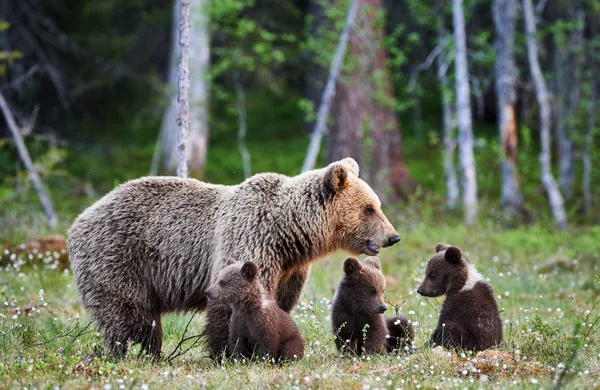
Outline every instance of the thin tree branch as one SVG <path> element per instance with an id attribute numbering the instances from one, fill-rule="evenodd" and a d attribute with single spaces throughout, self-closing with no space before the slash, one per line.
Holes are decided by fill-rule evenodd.
<path id="1" fill-rule="evenodd" d="M 190 86 L 189 65 L 189 51 L 190 29 L 189 19 L 190 13 L 190 0 L 181 0 L 181 5 L 179 21 L 179 29 L 180 33 L 179 42 L 181 48 L 180 53 L 178 93 L 179 110 L 178 123 L 179 127 L 178 140 L 178 153 L 177 176 L 185 178 L 188 178 L 187 159 L 187 141 L 190 131 L 189 104 L 189 90 Z"/>
<path id="2" fill-rule="evenodd" d="M 50 227 L 53 229 L 57 226 L 57 218 L 50 195 L 49 195 L 45 186 L 41 180 L 33 163 L 14 118 L 6 101 L 1 91 L 0 92 L 0 108 L 2 111 L 6 120 L 8 127 L 14 137 L 19 155 L 29 173 L 30 180 L 31 180 L 38 193 L 42 207 L 48 219 Z"/>
<path id="3" fill-rule="evenodd" d="M 441 40 L 437 46 L 431 51 L 427 57 L 424 62 L 415 67 L 411 73 L 409 84 L 409 89 L 414 90 L 418 78 L 420 73 L 425 70 L 429 69 L 433 64 L 436 58 L 443 53 L 447 46 L 450 37 L 446 37 Z"/>

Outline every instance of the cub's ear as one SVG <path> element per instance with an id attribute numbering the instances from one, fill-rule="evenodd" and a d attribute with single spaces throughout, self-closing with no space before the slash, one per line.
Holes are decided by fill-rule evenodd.
<path id="1" fill-rule="evenodd" d="M 232 265 L 237 263 L 238 262 L 234 259 L 233 258 L 229 258 L 229 260 L 228 258 L 225 264 L 227 266 Z"/>
<path id="2" fill-rule="evenodd" d="M 447 250 L 446 248 L 445 256 L 445 260 L 452 264 L 457 264 L 461 261 L 462 255 L 461 251 L 458 247 L 452 246 L 450 246 Z"/>
<path id="3" fill-rule="evenodd" d="M 244 275 L 247 279 L 251 281 L 252 280 L 258 275 L 258 268 L 256 264 L 251 261 L 249 261 L 244 263 L 241 269 L 242 275 Z"/>
<path id="4" fill-rule="evenodd" d="M 372 256 L 371 257 L 367 257 L 364 261 L 364 263 L 380 270 L 381 270 L 381 267 L 379 258 Z"/>
<path id="5" fill-rule="evenodd" d="M 327 193 L 330 196 L 340 192 L 347 187 L 349 178 L 348 177 L 348 171 L 346 167 L 339 163 L 333 163 L 327 168 L 324 179 L 324 186 Z"/>
<path id="6" fill-rule="evenodd" d="M 344 265 L 344 270 L 345 274 L 349 275 L 361 269 L 362 267 L 360 263 L 356 258 L 352 257 L 349 257 L 345 260 Z"/>
<path id="7" fill-rule="evenodd" d="M 437 253 L 447 249 L 451 246 L 450 245 L 441 243 L 438 243 L 435 248 L 436 252 Z"/>
<path id="8" fill-rule="evenodd" d="M 359 175 L 359 165 L 353 158 L 349 157 L 338 161 L 337 163 L 341 164 L 345 167 L 351 172 L 358 177 Z"/>

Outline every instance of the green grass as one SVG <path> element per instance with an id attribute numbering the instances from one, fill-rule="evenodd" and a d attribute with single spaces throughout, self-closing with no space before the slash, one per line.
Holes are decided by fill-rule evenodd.
<path id="1" fill-rule="evenodd" d="M 170 363 L 136 359 L 134 346 L 129 360 L 111 363 L 104 355 L 101 336 L 93 326 L 85 328 L 90 318 L 79 306 L 71 273 L 46 260 L 10 259 L 11 253 L 1 255 L 0 285 L 0 388 L 101 387 L 110 384 L 113 388 L 311 388 L 475 388 L 486 387 L 549 388 L 563 365 L 571 367 L 563 378 L 569 388 L 592 388 L 600 386 L 600 353 L 598 323 L 591 325 L 600 315 L 600 284 L 600 227 L 577 227 L 561 232 L 541 224 L 506 231 L 488 217 L 476 228 L 462 227 L 457 217 L 423 212 L 430 208 L 421 204 L 419 214 L 404 206 L 387 211 L 403 237 L 402 242 L 381 252 L 383 268 L 388 280 L 386 295 L 391 302 L 402 305 L 402 312 L 418 324 L 415 343 L 411 353 L 396 356 L 340 357 L 335 349 L 330 328 L 330 299 L 342 273 L 343 252 L 314 264 L 300 304 L 292 313 L 306 341 L 306 354 L 302 361 L 281 366 L 260 363 L 214 362 L 207 359 L 203 347 L 196 348 Z M 426 299 L 414 293 L 437 241 L 459 245 L 493 286 L 505 325 L 505 339 L 500 348 L 507 360 L 496 364 L 472 363 L 473 356 L 459 356 L 429 349 L 425 343 L 436 324 L 441 299 Z M 162 355 L 168 355 L 176 346 L 190 318 L 189 314 L 167 315 L 163 322 L 165 338 Z M 202 329 L 203 316 L 192 320 L 188 335 L 198 334 Z M 570 358 L 574 346 L 577 354 Z M 18 306 L 21 313 L 14 319 Z M 576 331 L 578 322 L 584 325 Z"/>

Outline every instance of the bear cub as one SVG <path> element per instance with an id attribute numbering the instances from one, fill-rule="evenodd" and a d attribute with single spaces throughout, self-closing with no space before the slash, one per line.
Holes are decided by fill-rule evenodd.
<path id="1" fill-rule="evenodd" d="M 242 357 L 249 358 L 254 355 L 262 359 L 273 359 L 278 362 L 284 360 L 298 360 L 302 358 L 304 353 L 304 341 L 297 326 L 288 313 L 279 308 L 273 297 L 267 296 L 260 281 L 258 268 L 256 264 L 250 261 L 243 263 L 228 259 L 216 282 L 205 291 L 207 298 L 230 306 L 233 312 L 231 318 L 229 328 L 229 349 L 232 357 Z"/>
<path id="2" fill-rule="evenodd" d="M 336 291 L 332 306 L 332 320 L 333 332 L 336 337 L 335 342 L 339 351 L 347 351 L 360 355 L 364 352 L 369 354 L 399 350 L 410 344 L 414 336 L 414 330 L 408 319 L 403 316 L 386 317 L 382 314 L 388 309 L 383 299 L 383 293 L 387 282 L 381 270 L 380 262 L 377 257 L 367 257 L 362 264 L 355 258 L 349 256 L 344 263 L 344 274 Z"/>
<path id="3" fill-rule="evenodd" d="M 436 244 L 436 254 L 427 262 L 425 278 L 416 292 L 427 297 L 447 296 L 442 306 L 437 328 L 433 333 L 430 342 L 434 344 L 453 349 L 461 349 L 473 351 L 479 351 L 497 346 L 501 343 L 503 335 L 503 325 L 492 288 L 484 279 L 471 262 L 463 256 L 461 250 L 457 247 L 444 244 Z"/>

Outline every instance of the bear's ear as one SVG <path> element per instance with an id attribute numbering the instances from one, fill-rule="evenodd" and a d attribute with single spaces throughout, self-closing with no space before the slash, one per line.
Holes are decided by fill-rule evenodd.
<path id="1" fill-rule="evenodd" d="M 381 270 L 381 267 L 379 258 L 372 256 L 371 257 L 367 257 L 364 261 L 364 263 L 373 267 L 377 269 Z"/>
<path id="2" fill-rule="evenodd" d="M 445 256 L 445 260 L 452 264 L 457 264 L 461 261 L 462 255 L 461 251 L 458 247 L 452 246 L 450 246 L 447 250 L 446 248 Z"/>
<path id="3" fill-rule="evenodd" d="M 242 275 L 244 275 L 248 280 L 252 280 L 257 276 L 258 272 L 258 268 L 256 264 L 251 261 L 249 261 L 244 263 L 241 269 Z"/>
<path id="4" fill-rule="evenodd" d="M 232 265 L 237 263 L 236 259 L 230 258 L 228 259 L 227 260 L 225 265 L 227 266 Z"/>
<path id="5" fill-rule="evenodd" d="M 325 174 L 324 183 L 325 188 L 327 193 L 331 195 L 338 193 L 342 190 L 347 187 L 349 178 L 348 177 L 348 171 L 346 167 L 339 163 L 334 163 L 329 166 Z"/>
<path id="6" fill-rule="evenodd" d="M 347 168 L 348 170 L 358 177 L 359 175 L 359 165 L 353 158 L 349 157 L 343 159 L 337 162 Z"/>
<path id="7" fill-rule="evenodd" d="M 349 275 L 361 269 L 362 268 L 360 263 L 356 258 L 352 257 L 349 257 L 345 260 L 344 265 L 344 270 L 345 274 Z"/>
<path id="8" fill-rule="evenodd" d="M 435 248 L 436 252 L 437 253 L 438 253 L 449 248 L 450 246 L 451 245 L 440 243 L 438 243 Z"/>

